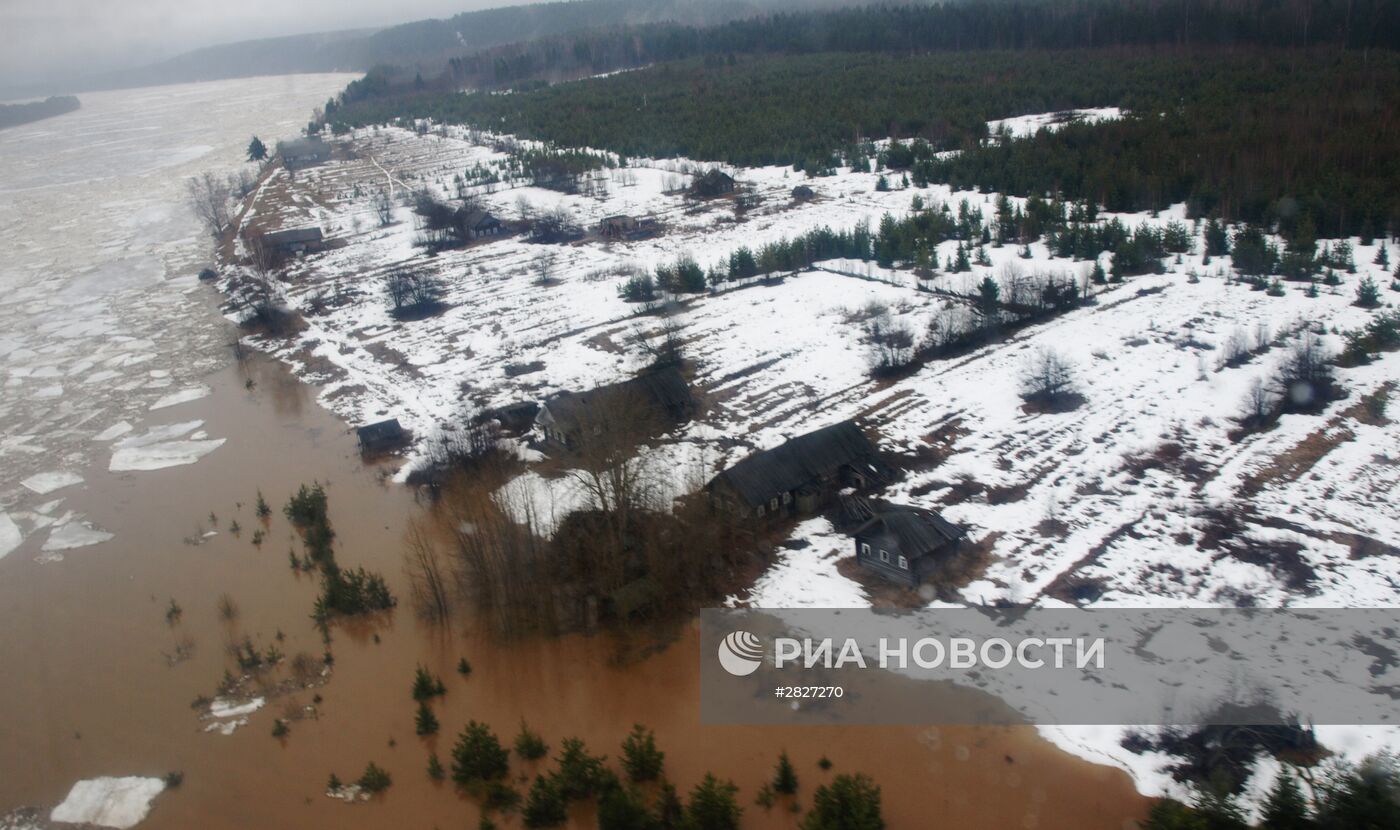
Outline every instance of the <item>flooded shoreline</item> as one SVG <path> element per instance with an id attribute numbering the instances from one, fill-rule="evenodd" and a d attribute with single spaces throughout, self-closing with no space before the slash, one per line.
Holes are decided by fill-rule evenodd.
<path id="1" fill-rule="evenodd" d="M 642 658 L 619 662 L 617 645 L 606 635 L 498 642 L 461 615 L 434 626 L 415 615 L 403 566 L 404 530 L 424 509 L 410 489 L 389 483 L 392 468 L 364 464 L 350 428 L 317 403 L 317 391 L 265 356 L 235 362 L 226 345 L 237 337 L 218 312 L 219 296 L 192 276 L 204 256 L 194 221 L 185 214 L 182 177 L 204 168 L 234 169 L 251 130 L 295 129 L 307 110 L 344 79 L 322 76 L 252 80 L 97 94 L 78 113 L 7 132 L 0 226 L 18 243 L 0 312 L 5 398 L 0 399 L 0 509 L 0 816 L 30 806 L 44 818 L 77 781 L 103 776 L 180 777 L 155 799 L 141 828 L 462 826 L 477 816 L 476 804 L 425 774 L 430 750 L 447 760 L 455 735 L 470 718 L 486 722 L 509 744 L 524 718 L 553 748 L 574 735 L 615 763 L 621 740 L 636 722 L 655 730 L 670 779 L 685 793 L 708 771 L 737 783 L 747 827 L 796 827 L 799 815 L 753 804 L 782 750 L 794 760 L 805 805 L 817 785 L 841 772 L 866 772 L 881 786 L 890 827 L 921 827 L 936 819 L 970 826 L 1122 828 L 1143 815 L 1146 805 L 1125 773 L 1067 755 L 1029 729 L 704 727 L 699 724 L 697 637 L 690 627 L 647 635 Z M 333 668 L 321 679 L 325 645 L 311 618 L 319 580 L 288 563 L 304 549 L 281 509 L 300 485 L 315 481 L 326 486 L 340 566 L 380 572 L 401 602 L 393 612 L 332 626 Z M 266 698 L 259 709 L 244 699 L 226 701 L 227 718 L 204 717 L 226 673 L 240 671 L 232 649 L 245 644 L 281 660 L 246 690 Z M 431 739 L 416 737 L 410 683 L 419 664 L 444 678 L 449 693 L 434 706 L 442 731 Z M 357 807 L 324 796 L 329 774 L 353 781 L 370 761 L 388 770 L 395 783 L 385 795 Z M 312 675 L 311 687 L 287 692 L 297 667 Z M 260 493 L 271 508 L 265 522 L 255 511 Z M 286 718 L 289 734 L 273 737 L 274 722 Z M 455 669 L 464 657 L 474 669 L 465 679 Z M 535 769 L 514 763 L 513 777 Z"/>
<path id="2" fill-rule="evenodd" d="M 13 749 L 0 764 L 0 806 L 53 805 L 75 780 L 101 775 L 184 775 L 182 786 L 160 795 L 143 827 L 343 826 L 459 824 L 476 814 L 476 806 L 424 773 L 429 750 L 448 758 L 455 733 L 471 718 L 486 721 L 509 743 L 522 717 L 554 747 L 563 737 L 581 736 L 594 752 L 612 756 L 633 722 L 655 729 L 671 778 L 685 791 L 707 771 L 738 783 L 747 826 L 796 827 L 796 815 L 754 807 L 753 796 L 783 749 L 795 760 L 805 795 L 836 772 L 866 772 L 884 786 L 885 814 L 892 827 L 922 826 L 932 811 L 943 820 L 988 826 L 1119 828 L 1143 814 L 1145 803 L 1124 773 L 1071 757 L 1024 728 L 775 728 L 703 727 L 699 724 L 696 638 L 690 628 L 647 658 L 620 666 L 607 636 L 495 642 L 460 617 L 436 626 L 415 617 L 401 565 L 402 532 L 420 508 L 409 489 L 385 483 L 385 469 L 364 466 L 348 428 L 314 403 L 312 391 L 266 358 L 255 357 L 208 377 L 210 396 L 170 408 L 169 420 L 197 418 L 229 442 L 197 464 L 146 473 L 86 471 L 87 483 L 70 500 L 116 537 L 48 564 L 36 562 L 29 542 L 0 565 L 0 606 L 11 623 L 0 636 L 0 662 L 25 668 L 0 687 L 0 741 Z M 224 645 L 243 636 L 287 654 L 321 656 L 321 641 L 308 615 L 317 590 L 315 577 L 290 570 L 287 551 L 301 547 L 279 509 L 300 482 L 326 483 L 340 562 L 383 572 L 401 605 L 375 621 L 333 627 L 334 671 L 324 687 L 271 700 L 229 736 L 205 732 L 191 701 L 212 694 L 230 660 Z M 443 731 L 431 740 L 415 737 L 409 683 L 419 662 L 444 678 L 449 691 L 436 709 Z M 322 795 L 329 773 L 352 780 L 370 760 L 391 771 L 391 791 L 367 805 L 351 807 Z M 316 718 L 293 721 L 285 740 L 270 736 L 274 719 L 320 694 Z M 259 490 L 273 508 L 261 547 L 251 542 Z M 192 656 L 171 666 L 167 659 L 182 637 L 193 643 Z M 164 618 L 171 598 L 182 608 L 177 625 Z M 218 608 L 225 595 L 237 609 L 231 621 Z M 474 667 L 465 680 L 454 669 L 462 656 Z M 835 764 L 829 774 L 815 766 L 823 755 Z"/>

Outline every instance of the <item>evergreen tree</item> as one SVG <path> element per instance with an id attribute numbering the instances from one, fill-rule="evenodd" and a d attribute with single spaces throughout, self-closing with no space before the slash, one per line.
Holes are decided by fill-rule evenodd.
<path id="1" fill-rule="evenodd" d="M 266 147 L 258 137 L 254 136 L 249 143 L 247 150 L 247 159 L 251 162 L 260 162 L 266 160 L 268 156 L 268 152 Z"/>
<path id="2" fill-rule="evenodd" d="M 1091 274 L 1091 278 L 1094 283 L 1100 285 L 1107 284 L 1107 275 L 1101 263 L 1096 258 Z"/>
<path id="3" fill-rule="evenodd" d="M 514 748 L 517 755 L 523 760 L 532 761 L 538 760 L 546 755 L 548 746 L 540 735 L 529 728 L 526 722 L 522 718 L 520 730 L 514 742 Z"/>
<path id="4" fill-rule="evenodd" d="M 656 830 L 657 822 L 641 795 L 635 788 L 624 786 L 614 778 L 604 789 L 599 798 L 597 812 L 597 822 L 598 830 Z"/>
<path id="5" fill-rule="evenodd" d="M 883 830 L 885 825 L 881 812 L 881 791 L 868 776 L 840 774 L 828 785 L 820 785 L 814 794 L 812 808 L 801 824 L 802 830 Z"/>
<path id="6" fill-rule="evenodd" d="M 1315 825 L 1309 817 L 1309 806 L 1294 775 L 1285 770 L 1278 776 L 1261 809 L 1261 830 L 1307 830 Z"/>
<path id="7" fill-rule="evenodd" d="M 883 173 L 878 177 L 875 190 L 879 192 L 886 192 L 890 190 L 890 186 L 887 178 Z"/>
<path id="8" fill-rule="evenodd" d="M 587 751 L 583 741 L 576 738 L 567 738 L 561 741 L 561 748 L 557 759 L 558 769 L 555 774 L 557 786 L 562 796 L 567 800 L 576 800 L 590 798 L 598 792 L 608 777 L 608 773 L 603 765 L 603 758 L 590 755 Z"/>
<path id="9" fill-rule="evenodd" d="M 786 752 L 780 754 L 775 771 L 772 783 L 772 787 L 775 792 L 787 795 L 791 795 L 796 793 L 798 786 L 797 776 Z"/>
<path id="10" fill-rule="evenodd" d="M 563 825 L 567 819 L 567 804 L 553 775 L 541 775 L 536 777 L 526 797 L 522 815 L 524 826 L 528 828 L 542 828 Z"/>
<path id="11" fill-rule="evenodd" d="M 1378 285 L 1372 277 L 1366 275 L 1359 283 L 1356 289 L 1356 305 L 1365 308 L 1377 308 L 1380 304 L 1380 290 Z"/>
<path id="12" fill-rule="evenodd" d="M 959 273 L 966 272 L 971 270 L 971 265 L 965 248 L 962 242 L 959 242 L 956 249 L 954 263 L 951 269 L 952 273 Z"/>
<path id="13" fill-rule="evenodd" d="M 434 781 L 442 781 L 445 777 L 445 770 L 436 752 L 432 752 L 429 756 L 427 771 L 429 778 Z"/>
<path id="14" fill-rule="evenodd" d="M 460 784 L 490 781 L 504 777 L 508 771 L 508 754 L 489 727 L 473 720 L 461 732 L 452 750 L 453 763 L 452 768 L 454 781 Z"/>
<path id="15" fill-rule="evenodd" d="M 656 747 L 653 731 L 637 723 L 622 744 L 623 755 L 622 762 L 623 767 L 631 781 L 640 783 L 655 780 L 661 776 L 665 754 Z"/>
<path id="16" fill-rule="evenodd" d="M 693 790 L 686 811 L 687 827 L 693 830 L 738 830 L 742 810 L 737 801 L 738 788 L 731 781 L 722 781 L 707 773 L 704 778 Z"/>
<path id="17" fill-rule="evenodd" d="M 420 701 L 415 720 L 415 726 L 417 735 L 424 736 L 435 734 L 439 728 L 439 721 L 425 701 Z"/>
<path id="18" fill-rule="evenodd" d="M 983 278 L 978 287 L 978 296 L 976 307 L 979 314 L 988 319 L 996 319 L 1000 309 L 1000 286 L 998 281 L 989 275 Z"/>
<path id="19" fill-rule="evenodd" d="M 662 830 L 678 830 L 682 827 L 685 817 L 685 811 L 675 787 L 670 782 L 662 781 L 656 800 L 655 811 L 658 827 Z"/>
<path id="20" fill-rule="evenodd" d="M 437 696 L 445 695 L 446 689 L 440 678 L 435 678 L 421 665 L 416 668 L 412 690 L 413 700 L 422 702 Z"/>

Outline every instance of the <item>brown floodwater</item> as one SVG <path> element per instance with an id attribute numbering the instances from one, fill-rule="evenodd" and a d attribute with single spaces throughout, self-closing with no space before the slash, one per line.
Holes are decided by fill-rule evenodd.
<path id="1" fill-rule="evenodd" d="M 469 718 L 487 722 L 509 743 L 523 718 L 552 745 L 571 735 L 615 759 L 621 739 L 635 722 L 654 728 L 670 778 L 685 791 L 708 771 L 738 783 L 746 827 L 797 827 L 797 816 L 779 807 L 767 812 L 752 802 L 782 749 L 796 764 L 804 804 L 817 784 L 842 771 L 868 773 L 883 787 L 884 813 L 890 828 L 1132 828 L 1148 806 L 1124 773 L 1072 757 L 1042 740 L 1030 727 L 716 727 L 699 725 L 697 637 L 689 626 L 647 658 L 618 663 L 616 643 L 603 636 L 497 642 L 463 618 L 432 626 L 413 614 L 401 558 L 403 528 L 422 508 L 407 488 L 385 483 L 385 469 L 363 464 L 348 429 L 314 403 L 314 394 L 273 363 L 256 358 L 210 377 L 211 397 L 160 412 L 146 424 L 202 418 L 210 435 L 230 440 L 197 464 L 151 472 L 112 474 L 99 465 L 64 503 L 117 536 L 105 544 L 65 552 L 64 561 L 39 564 L 33 539 L 0 562 L 0 814 L 21 804 L 49 808 L 81 777 L 184 773 L 183 784 L 157 798 L 143 828 L 346 827 L 475 827 L 475 804 L 424 773 L 429 750 L 448 760 L 452 738 Z M 309 617 L 318 584 L 288 568 L 288 549 L 301 549 L 279 509 L 298 484 L 316 479 L 327 484 L 340 564 L 381 571 L 402 603 L 378 625 L 334 630 L 334 667 L 315 717 L 293 722 L 285 740 L 271 737 L 273 722 L 293 705 L 311 704 L 312 690 L 274 699 L 231 736 L 207 733 L 190 702 L 213 691 L 231 662 L 224 645 L 235 637 L 319 657 L 323 647 Z M 443 731 L 433 740 L 414 736 L 413 668 L 421 662 L 443 677 L 449 691 L 436 708 Z M 372 760 L 392 773 L 394 786 L 369 804 L 349 805 L 322 795 L 330 772 L 350 781 Z M 275 510 L 260 548 L 251 543 L 259 489 Z M 194 644 L 191 657 L 171 665 L 167 657 L 183 639 Z M 165 611 L 172 597 L 183 610 L 177 625 L 167 625 Z M 221 595 L 237 606 L 232 620 L 219 613 Z M 454 668 L 464 655 L 474 669 L 465 679 Z M 825 755 L 835 766 L 823 773 L 816 762 Z M 210 529 L 219 535 L 189 544 Z"/>

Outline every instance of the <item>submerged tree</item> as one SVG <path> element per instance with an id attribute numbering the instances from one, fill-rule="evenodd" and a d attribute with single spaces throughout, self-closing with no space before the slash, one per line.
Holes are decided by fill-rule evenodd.
<path id="1" fill-rule="evenodd" d="M 257 136 L 253 136 L 247 148 L 247 160 L 251 162 L 258 162 L 265 161 L 268 157 L 268 152 L 266 146 Z"/>

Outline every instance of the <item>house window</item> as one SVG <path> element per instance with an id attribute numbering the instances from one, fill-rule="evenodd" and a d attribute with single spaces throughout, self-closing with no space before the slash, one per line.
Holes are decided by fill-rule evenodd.
<path id="1" fill-rule="evenodd" d="M 882 549 L 879 551 L 880 561 L 884 563 L 890 563 L 890 556 L 887 550 Z"/>
<path id="2" fill-rule="evenodd" d="M 903 555 L 898 556 L 898 564 L 899 568 L 904 570 L 908 570 L 908 559 Z"/>
<path id="3" fill-rule="evenodd" d="M 762 518 L 765 514 L 765 507 L 762 505 L 758 506 L 756 511 L 757 517 Z"/>
<path id="4" fill-rule="evenodd" d="M 782 497 L 783 504 L 788 504 L 792 501 L 792 496 L 791 492 L 785 492 Z"/>
<path id="5" fill-rule="evenodd" d="M 871 553 L 871 549 L 869 543 L 861 543 L 860 546 L 861 556 L 865 558 L 870 558 Z"/>
<path id="6" fill-rule="evenodd" d="M 770 500 L 769 506 L 771 510 L 775 512 L 779 509 L 779 500 L 776 496 Z"/>

